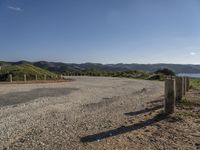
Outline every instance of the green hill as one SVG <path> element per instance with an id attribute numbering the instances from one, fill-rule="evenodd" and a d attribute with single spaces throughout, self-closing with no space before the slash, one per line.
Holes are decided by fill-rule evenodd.
<path id="1" fill-rule="evenodd" d="M 1 67 L 0 73 L 1 77 L 1 80 L 6 81 L 4 80 L 8 80 L 9 73 L 13 75 L 13 80 L 23 80 L 24 78 L 24 74 L 28 75 L 27 76 L 27 80 L 34 80 L 35 78 L 36 73 L 37 75 L 38 80 L 43 79 L 44 79 L 44 75 L 46 74 L 47 79 L 56 79 L 56 74 L 49 71 L 35 66 L 31 64 L 18 64 L 20 65 L 14 64 L 4 63 L 0 63 Z"/>

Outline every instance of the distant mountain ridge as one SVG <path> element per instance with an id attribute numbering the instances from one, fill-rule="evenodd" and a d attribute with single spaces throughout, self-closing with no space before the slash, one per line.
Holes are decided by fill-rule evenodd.
<path id="1" fill-rule="evenodd" d="M 196 65 L 184 64 L 186 65 L 178 64 L 161 64 L 163 63 L 157 64 L 135 64 L 137 63 L 127 64 L 120 63 L 118 64 L 110 64 L 90 63 L 85 63 L 79 64 L 71 63 L 53 62 L 43 61 L 33 62 L 25 61 L 11 62 L 7 62 L 1 61 L 0 64 L 11 64 L 15 65 L 24 64 L 31 64 L 38 67 L 49 70 L 50 71 L 57 72 L 61 73 L 67 71 L 79 71 L 91 69 L 99 70 L 104 71 L 118 71 L 137 70 L 141 70 L 146 71 L 153 72 L 159 69 L 166 68 L 173 70 L 176 73 L 200 73 L 200 65 Z"/>

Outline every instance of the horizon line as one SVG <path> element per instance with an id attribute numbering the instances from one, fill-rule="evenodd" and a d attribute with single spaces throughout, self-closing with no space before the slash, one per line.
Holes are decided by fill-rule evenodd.
<path id="1" fill-rule="evenodd" d="M 22 61 L 32 63 L 40 62 L 44 62 L 57 63 L 72 64 L 88 64 L 86 63 L 95 64 L 109 65 L 124 64 L 129 65 L 133 64 L 144 65 L 151 65 L 162 64 L 177 65 L 200 65 L 200 64 L 194 64 L 196 63 L 192 64 L 194 63 L 187 64 L 177 63 L 167 63 L 163 62 L 155 63 L 136 63 L 138 62 L 126 63 L 121 62 L 117 63 L 108 63 L 92 62 L 89 61 L 88 63 L 87 61 L 85 62 L 78 63 L 74 62 L 68 62 L 56 61 L 52 61 L 42 60 L 34 61 L 24 60 L 12 61 L 0 60 L 0 62 L 14 63 L 19 62 L 24 62 Z"/>

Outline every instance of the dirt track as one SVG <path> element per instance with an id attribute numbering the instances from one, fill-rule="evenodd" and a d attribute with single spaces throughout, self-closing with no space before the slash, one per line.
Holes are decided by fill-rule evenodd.
<path id="1" fill-rule="evenodd" d="M 21 149 L 99 149 L 103 149 L 99 143 L 103 142 L 102 145 L 107 146 L 114 147 L 115 143 L 107 143 L 105 139 L 110 139 L 115 138 L 127 132 L 133 132 L 134 135 L 133 127 L 126 131 L 118 130 L 127 124 L 127 117 L 145 109 L 152 102 L 161 101 L 163 94 L 164 87 L 163 82 L 138 80 L 119 78 L 89 77 L 70 77 L 76 79 L 76 81 L 72 82 L 36 84 L 28 84 L 0 85 L 0 148 Z M 162 108 L 162 101 L 161 104 L 151 109 Z M 117 149 L 122 149 L 126 148 L 126 144 L 125 146 Z M 110 133 L 105 132 L 110 131 Z"/>

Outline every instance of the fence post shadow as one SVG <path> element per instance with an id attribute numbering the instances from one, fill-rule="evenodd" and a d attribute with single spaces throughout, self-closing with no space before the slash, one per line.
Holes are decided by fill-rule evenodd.
<path id="1" fill-rule="evenodd" d="M 135 116 L 141 114 L 150 112 L 160 109 L 164 107 L 163 103 L 162 105 L 158 105 L 151 108 L 145 108 L 145 109 L 133 112 L 124 113 L 126 114 L 124 115 L 131 116 Z"/>
<path id="2" fill-rule="evenodd" d="M 161 113 L 157 115 L 152 118 L 145 121 L 144 121 L 127 126 L 122 126 L 118 128 L 113 129 L 106 131 L 90 135 L 86 136 L 80 138 L 80 141 L 84 143 L 97 141 L 100 140 L 115 136 L 129 132 L 137 130 L 142 128 L 148 126 L 165 119 L 169 117 L 166 114 L 162 113 Z"/>

